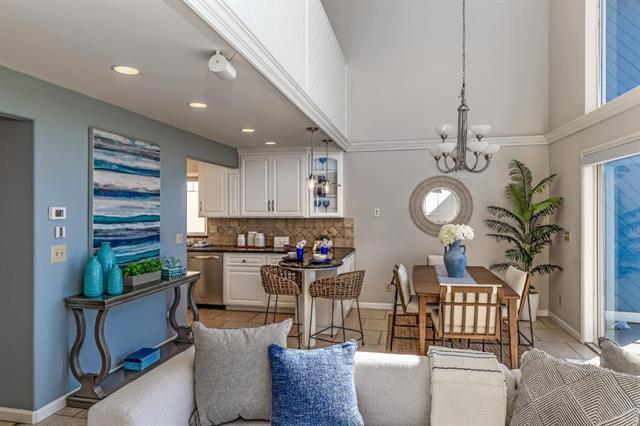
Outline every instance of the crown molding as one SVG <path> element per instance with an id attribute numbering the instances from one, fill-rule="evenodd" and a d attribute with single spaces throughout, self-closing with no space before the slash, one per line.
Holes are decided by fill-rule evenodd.
<path id="1" fill-rule="evenodd" d="M 246 60 L 253 66 L 312 121 L 326 133 L 341 148 L 348 152 L 350 144 L 347 138 L 326 115 L 295 80 L 229 7 L 224 0 L 183 0 L 183 3 L 193 10 L 199 17 L 222 37 Z"/>
<path id="2" fill-rule="evenodd" d="M 582 158 L 583 157 L 601 152 L 610 149 L 614 148 L 634 142 L 640 141 L 640 132 L 635 132 L 628 135 L 610 141 L 588 149 L 582 150 L 580 154 Z"/>
<path id="3" fill-rule="evenodd" d="M 390 151 L 426 150 L 440 143 L 441 139 L 418 139 L 414 140 L 396 140 L 374 141 L 352 141 L 350 149 L 346 152 Z M 544 135 L 532 135 L 530 136 L 487 137 L 483 141 L 500 145 L 501 146 L 529 146 L 548 145 L 547 141 Z M 457 139 L 448 139 L 448 141 L 455 142 Z"/>
<path id="4" fill-rule="evenodd" d="M 549 132 L 545 136 L 547 141 L 551 144 L 556 142 L 608 119 L 632 108 L 640 105 L 640 87 L 637 87 L 602 106 L 595 110 L 570 121 L 567 123 Z"/>

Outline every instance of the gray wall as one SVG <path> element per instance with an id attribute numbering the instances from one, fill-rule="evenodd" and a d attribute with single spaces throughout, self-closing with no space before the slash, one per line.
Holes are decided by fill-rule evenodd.
<path id="1" fill-rule="evenodd" d="M 392 293 L 385 293 L 385 284 L 390 282 L 393 265 L 402 262 L 409 268 L 415 264 L 426 264 L 426 254 L 442 254 L 443 249 L 437 237 L 428 235 L 417 228 L 411 219 L 409 211 L 409 201 L 412 191 L 422 180 L 438 174 L 433 158 L 425 151 L 389 151 L 377 152 L 345 153 L 345 216 L 354 218 L 355 226 L 356 267 L 367 271 L 360 301 L 372 303 L 392 303 Z M 489 230 L 482 221 L 488 217 L 486 210 L 487 205 L 506 205 L 503 196 L 504 187 L 508 179 L 508 162 L 514 158 L 525 162 L 532 170 L 535 178 L 540 179 L 548 174 L 548 146 L 503 147 L 494 158 L 489 169 L 481 174 L 471 176 L 462 182 L 468 187 L 474 202 L 472 217 L 469 223 L 475 230 L 475 239 L 467 243 L 469 264 L 487 266 L 503 259 L 504 246 L 485 236 Z M 540 291 L 540 309 L 547 309 L 547 279 L 538 278 L 533 282 Z M 381 209 L 380 217 L 374 217 L 373 211 L 376 207 Z M 548 255 L 544 252 L 539 261 L 546 261 Z"/>
<path id="2" fill-rule="evenodd" d="M 175 234 L 181 231 L 186 237 L 186 200 L 185 181 L 187 156 L 230 167 L 237 167 L 237 153 L 235 149 L 164 124 L 131 112 L 5 68 L 0 68 L 0 113 L 34 119 L 34 221 L 33 292 L 32 303 L 24 308 L 33 310 L 33 330 L 30 336 L 34 343 L 33 353 L 24 352 L 24 358 L 33 358 L 34 379 L 24 376 L 19 383 L 0 380 L 0 395 L 7 387 L 12 391 L 20 386 L 33 387 L 33 397 L 13 402 L 18 408 L 37 409 L 75 388 L 77 384 L 68 370 L 67 355 L 74 337 L 73 317 L 64 307 L 63 298 L 82 291 L 82 272 L 88 256 L 88 128 L 93 126 L 156 143 L 161 146 L 161 255 L 186 255 L 186 246 L 175 244 Z M 123 356 L 138 348 L 157 344 L 170 337 L 166 322 L 166 295 L 160 294 L 112 310 L 107 318 L 106 339 L 110 345 L 114 365 L 120 362 Z M 52 222 L 47 220 L 47 207 L 54 206 L 67 206 L 67 263 L 53 265 L 49 263 L 50 247 L 54 243 Z M 96 370 L 100 363 L 94 343 L 88 338 L 80 359 L 86 370 Z M 94 316 L 88 316 L 88 328 L 92 329 Z M 0 327 L 14 326 L 3 322 Z"/>
<path id="3" fill-rule="evenodd" d="M 32 266 L 33 248 L 33 123 L 29 121 L 5 121 L 0 119 L 0 200 L 2 200 L 0 211 L 0 299 L 0 406 L 27 408 L 33 403 L 33 270 Z M 14 384 L 24 382 L 24 386 L 3 386 L 2 383 Z"/>

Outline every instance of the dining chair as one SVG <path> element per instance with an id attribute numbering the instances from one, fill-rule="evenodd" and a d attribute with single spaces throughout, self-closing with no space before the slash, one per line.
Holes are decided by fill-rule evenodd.
<path id="1" fill-rule="evenodd" d="M 498 285 L 491 285 L 475 284 L 473 285 L 440 285 L 440 300 L 438 308 L 430 308 L 433 330 L 444 346 L 446 340 L 458 339 L 467 341 L 467 347 L 471 341 L 482 341 L 484 351 L 484 342 L 488 340 L 498 341 L 500 348 L 500 357 L 501 363 L 503 358 L 503 343 L 501 333 L 501 306 L 498 300 Z"/>
<path id="2" fill-rule="evenodd" d="M 417 340 L 417 337 L 403 336 L 396 336 L 396 327 L 413 328 L 419 327 L 418 322 L 419 307 L 418 302 L 418 297 L 411 293 L 412 286 L 410 284 L 408 271 L 403 264 L 398 264 L 394 266 L 391 284 L 394 289 L 394 299 L 390 329 L 387 331 L 390 336 L 390 345 L 389 350 L 392 351 L 394 339 Z M 397 317 L 410 318 L 414 318 L 414 324 L 398 324 Z M 402 308 L 402 313 L 398 313 L 398 307 Z M 435 343 L 435 334 L 433 342 Z"/>
<path id="3" fill-rule="evenodd" d="M 278 296 L 295 296 L 295 317 L 297 329 L 297 334 L 290 337 L 297 337 L 298 341 L 298 348 L 301 347 L 300 318 L 299 302 L 302 286 L 302 277 L 300 271 L 283 268 L 277 265 L 265 265 L 260 268 L 263 289 L 268 295 L 268 300 L 265 315 L 264 325 L 267 325 L 271 296 L 275 294 L 275 304 L 273 314 L 273 323 L 276 319 L 278 300 Z"/>
<path id="4" fill-rule="evenodd" d="M 518 328 L 518 338 L 524 340 L 528 346 L 534 347 L 534 338 L 531 311 L 531 306 L 529 298 L 529 294 L 531 281 L 531 274 L 511 266 L 510 265 L 505 274 L 505 282 L 518 294 L 519 298 L 517 302 L 518 322 L 528 322 L 529 326 L 529 336 L 527 336 Z M 502 306 L 502 320 L 508 320 L 508 310 L 506 306 Z M 528 320 L 523 320 L 522 318 L 526 308 L 528 311 Z M 527 303 L 522 303 L 526 299 Z"/>
<path id="5" fill-rule="evenodd" d="M 332 338 L 334 335 L 332 330 L 337 329 L 342 331 L 343 341 L 346 341 L 346 331 L 351 331 L 361 335 L 356 340 L 361 341 L 362 346 L 364 346 L 364 338 L 362 322 L 359 304 L 359 297 L 361 292 L 365 274 L 365 271 L 354 271 L 327 278 L 320 279 L 311 283 L 309 289 L 309 295 L 311 296 L 310 325 L 308 345 L 310 347 L 311 338 L 327 342 L 334 343 L 334 341 L 321 338 L 318 336 L 329 330 Z M 313 321 L 314 301 L 318 298 L 330 300 L 333 305 L 338 301 L 340 302 L 342 321 L 341 326 L 334 326 L 333 313 L 332 309 L 331 325 L 311 335 L 311 325 Z M 345 326 L 344 305 L 344 300 L 355 300 L 360 329 L 356 330 Z"/>

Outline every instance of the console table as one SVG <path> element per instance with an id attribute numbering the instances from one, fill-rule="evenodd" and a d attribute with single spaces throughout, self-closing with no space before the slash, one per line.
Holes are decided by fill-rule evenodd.
<path id="1" fill-rule="evenodd" d="M 86 297 L 82 294 L 65 298 L 65 305 L 72 310 L 74 316 L 76 328 L 76 337 L 71 349 L 69 360 L 71 372 L 81 385 L 79 390 L 67 398 L 67 404 L 72 407 L 87 408 L 104 398 L 118 389 L 191 346 L 193 342 L 190 327 L 178 324 L 176 320 L 176 312 L 179 305 L 181 294 L 180 287 L 188 284 L 187 299 L 188 305 L 192 311 L 194 321 L 199 320 L 199 313 L 193 299 L 194 288 L 202 273 L 189 271 L 185 276 L 169 280 L 160 280 L 131 287 L 126 287 L 123 293 L 119 295 L 104 295 L 92 298 Z M 111 365 L 111 357 L 104 333 L 104 328 L 107 315 L 110 308 L 147 296 L 164 291 L 173 289 L 173 300 L 169 313 L 169 320 L 171 327 L 178 333 L 176 338 L 160 347 L 161 356 L 160 361 L 140 372 L 124 370 L 120 368 L 110 373 Z M 85 373 L 80 364 L 79 355 L 86 336 L 85 310 L 97 310 L 95 324 L 94 335 L 97 347 L 101 357 L 101 368 L 99 373 Z"/>

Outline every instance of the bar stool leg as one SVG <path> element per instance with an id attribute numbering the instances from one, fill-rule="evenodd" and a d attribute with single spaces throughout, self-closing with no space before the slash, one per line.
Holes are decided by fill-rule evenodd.
<path id="1" fill-rule="evenodd" d="M 277 293 L 276 296 L 274 309 L 273 316 L 273 321 L 275 324 L 276 320 L 277 307 L 278 299 L 279 295 Z"/>
<path id="2" fill-rule="evenodd" d="M 313 313 L 314 299 L 312 296 L 311 301 L 310 316 L 309 325 L 308 344 L 307 348 L 309 349 L 311 348 L 310 344 L 311 336 L 311 326 L 313 318 Z"/>
<path id="3" fill-rule="evenodd" d="M 345 320 L 344 313 L 344 308 L 343 301 L 342 299 L 340 300 L 341 308 L 342 322 L 342 326 L 343 342 L 346 342 Z"/>
<path id="4" fill-rule="evenodd" d="M 357 311 L 358 315 L 359 322 L 360 328 L 360 332 L 362 340 L 362 346 L 366 345 L 365 344 L 364 339 L 363 329 L 360 312 L 359 303 L 358 298 L 356 298 Z"/>
<path id="5" fill-rule="evenodd" d="M 301 347 L 301 342 L 300 325 L 300 321 L 299 300 L 299 296 L 300 295 L 296 296 L 296 316 L 295 314 L 296 320 L 297 329 L 298 349 L 302 348 Z"/>
<path id="6" fill-rule="evenodd" d="M 334 330 L 334 314 L 335 304 L 335 300 L 332 300 L 331 313 L 331 320 L 330 337 L 333 338 L 334 336 L 333 332 Z"/>
<path id="7" fill-rule="evenodd" d="M 266 308 L 264 323 L 265 325 L 267 324 L 269 309 L 270 304 L 271 294 L 268 294 L 268 300 Z"/>

